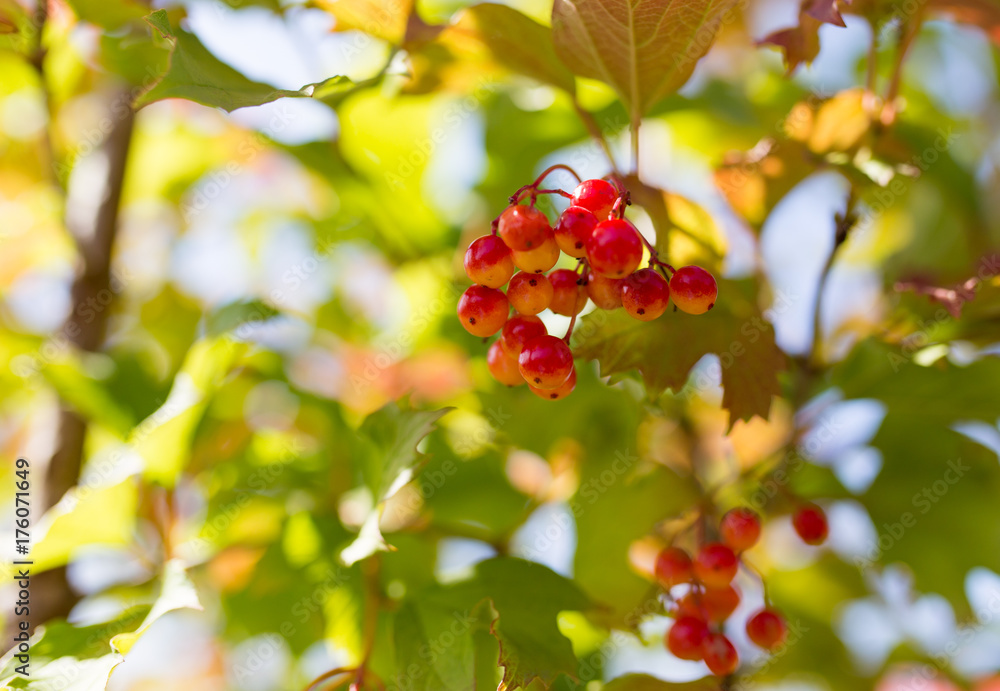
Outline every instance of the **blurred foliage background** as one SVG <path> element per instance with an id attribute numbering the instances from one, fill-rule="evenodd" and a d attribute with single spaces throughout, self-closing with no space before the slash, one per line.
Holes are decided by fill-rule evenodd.
<path id="1" fill-rule="evenodd" d="M 573 33 L 572 12 L 626 12 L 627 2 L 559 2 L 560 29 L 546 0 L 472 6 L 463 0 L 176 0 L 0 0 L 0 483 L 13 489 L 16 457 L 31 460 L 33 678 L 18 677 L 8 656 L 0 679 L 8 689 L 301 689 L 329 669 L 364 667 L 363 688 L 401 688 L 716 689 L 703 664 L 674 660 L 660 642 L 668 621 L 649 578 L 649 556 L 697 506 L 714 513 L 748 503 L 767 516 L 764 539 L 748 556 L 792 626 L 788 646 L 765 657 L 733 626 L 743 665 L 726 689 L 995 689 L 1000 663 L 1000 361 L 1000 247 L 997 5 L 991 0 L 856 1 L 849 5 L 788 0 L 631 2 L 662 23 L 647 30 L 634 90 L 619 80 L 631 45 L 607 20 L 607 33 Z M 455 321 L 464 249 L 506 205 L 508 195 L 557 161 L 589 177 L 622 172 L 637 203 L 628 214 L 673 264 L 700 263 L 720 277 L 719 307 L 704 318 L 675 313 L 626 331 L 615 315 L 589 313 L 576 328 L 579 386 L 569 399 L 552 404 L 489 380 L 484 345 Z M 788 514 L 801 496 L 822 504 L 832 520 L 829 544 L 813 549 L 794 541 Z M 12 583 L 14 497 L 4 489 L 4 587 Z M 746 572 L 736 621 L 762 603 L 761 581 Z M 544 316 L 555 332 L 569 320 Z"/>

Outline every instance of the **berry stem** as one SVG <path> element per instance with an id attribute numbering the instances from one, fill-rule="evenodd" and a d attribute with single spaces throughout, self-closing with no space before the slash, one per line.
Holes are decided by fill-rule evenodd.
<path id="1" fill-rule="evenodd" d="M 618 181 L 612 181 L 615 186 L 619 191 L 620 195 L 613 206 L 611 213 L 612 218 L 616 217 L 619 219 L 623 219 L 626 206 L 631 205 L 630 196 L 627 190 L 622 191 Z"/>
<path id="2" fill-rule="evenodd" d="M 745 555 L 741 555 L 740 562 L 744 569 L 745 569 L 754 575 L 761 583 L 764 602 L 766 607 L 770 605 L 770 600 L 768 594 L 766 581 L 761 571 L 746 559 Z"/>
<path id="3" fill-rule="evenodd" d="M 536 189 L 532 194 L 533 200 L 535 196 L 543 194 L 557 194 L 562 196 L 566 198 L 572 198 L 572 194 L 565 191 L 561 189 Z"/>
<path id="4" fill-rule="evenodd" d="M 649 267 L 656 266 L 666 269 L 673 273 L 677 270 L 669 264 L 658 259 L 658 252 L 654 246 L 640 233 L 639 236 L 643 243 L 650 253 Z M 670 277 L 665 275 L 665 278 L 669 279 Z"/>
<path id="5" fill-rule="evenodd" d="M 576 180 L 578 184 L 582 182 L 582 178 L 578 175 L 574 169 L 564 164 L 554 164 L 540 174 L 532 185 L 532 187 L 537 188 L 543 179 L 552 172 L 560 169 L 569 172 Z"/>
<path id="6" fill-rule="evenodd" d="M 570 322 L 565 335 L 563 339 L 566 344 L 569 345 L 573 330 L 574 329 L 577 317 L 577 312 L 574 312 L 570 319 Z"/>

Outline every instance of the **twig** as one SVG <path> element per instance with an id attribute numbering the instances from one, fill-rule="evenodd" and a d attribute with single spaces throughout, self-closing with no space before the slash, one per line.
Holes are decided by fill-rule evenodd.
<path id="1" fill-rule="evenodd" d="M 858 220 L 854 211 L 855 197 L 853 188 L 849 194 L 844 214 L 838 215 L 835 229 L 834 244 L 821 271 L 818 283 L 812 318 L 812 331 L 813 337 L 808 362 L 812 367 L 820 364 L 822 345 L 822 330 L 821 326 L 823 294 L 830 274 L 839 250 L 846 240 L 850 230 Z"/>
<path id="2" fill-rule="evenodd" d="M 922 21 L 922 3 L 912 20 L 904 25 L 899 39 L 892 72 L 886 94 L 880 120 L 883 126 L 889 126 L 894 122 L 897 112 L 897 100 L 901 84 L 903 65 L 908 51 L 919 31 Z"/>

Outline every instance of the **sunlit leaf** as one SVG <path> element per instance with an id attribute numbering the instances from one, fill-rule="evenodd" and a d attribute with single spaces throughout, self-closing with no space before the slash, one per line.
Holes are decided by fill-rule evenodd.
<path id="1" fill-rule="evenodd" d="M 312 0 L 312 4 L 330 13 L 335 19 L 334 31 L 345 31 L 358 30 L 393 44 L 398 44 L 403 40 L 412 6 L 412 0 L 391 0 L 387 2 L 379 2 L 375 0 Z"/>
<path id="2" fill-rule="evenodd" d="M 167 613 L 180 609 L 202 609 L 193 586 L 179 562 L 170 561 L 165 565 L 158 596 L 151 606 L 133 607 L 107 623 L 80 627 L 61 621 L 54 621 L 40 628 L 30 640 L 30 665 L 27 669 L 29 676 L 23 676 L 16 671 L 21 662 L 15 657 L 8 660 L 0 673 L 1 688 L 24 689 L 31 691 L 99 691 L 105 689 L 112 670 L 121 663 L 139 638 L 159 619 Z"/>
<path id="3" fill-rule="evenodd" d="M 376 506 L 366 519 L 356 540 L 341 552 L 341 558 L 349 565 L 372 554 L 378 550 L 388 549 L 379 529 L 379 521 L 384 503 L 412 480 L 425 458 L 417 450 L 417 444 L 434 429 L 436 423 L 449 409 L 430 411 L 403 410 L 396 403 L 391 403 L 367 417 L 359 430 L 365 481 L 375 498 Z"/>
<path id="4" fill-rule="evenodd" d="M 353 86 L 346 77 L 332 77 L 320 83 L 307 85 L 297 90 L 276 89 L 270 85 L 251 80 L 213 55 L 195 35 L 171 24 L 166 10 L 158 10 L 144 18 L 172 46 L 168 69 L 153 86 L 137 97 L 134 104 L 136 109 L 166 98 L 181 98 L 230 111 L 243 107 L 259 105 L 285 97 L 314 97 L 334 103 L 337 97 Z"/>
<path id="5" fill-rule="evenodd" d="M 676 91 L 687 81 L 699 59 L 707 52 L 724 17 L 735 6 L 735 0 L 556 0 L 553 6 L 553 35 L 557 53 L 576 74 L 603 81 L 614 88 L 630 113 L 633 124 L 660 100 Z"/>
<path id="6" fill-rule="evenodd" d="M 784 358 L 774 341 L 774 329 L 762 317 L 756 306 L 744 296 L 740 284 L 720 280 L 718 304 L 704 315 L 693 316 L 678 312 L 668 312 L 653 322 L 639 322 L 620 310 L 608 313 L 596 312 L 584 317 L 574 333 L 574 352 L 579 357 L 598 360 L 602 377 L 623 373 L 634 369 L 639 371 L 651 396 L 656 396 L 668 389 L 677 392 L 684 386 L 691 368 L 706 354 L 713 353 L 720 357 L 722 383 L 724 390 L 723 405 L 730 413 L 730 425 L 738 419 L 748 420 L 756 414 L 767 418 L 772 396 L 781 394 L 777 374 L 783 368 Z"/>
<path id="7" fill-rule="evenodd" d="M 133 0 L 68 0 L 69 5 L 80 19 L 97 25 L 106 30 L 112 31 L 118 29 L 127 23 L 141 19 L 148 10 L 140 2 Z"/>
<path id="8" fill-rule="evenodd" d="M 575 90 L 574 76 L 559 59 L 553 46 L 551 30 L 512 8 L 499 4 L 483 3 L 470 7 L 462 12 L 457 21 L 442 33 L 440 40 L 462 53 L 475 52 L 477 48 L 486 50 L 495 61 L 513 71 L 571 92 Z"/>
<path id="9" fill-rule="evenodd" d="M 138 503 L 138 487 L 134 478 L 127 478 L 105 486 L 92 479 L 82 486 L 73 488 L 54 506 L 39 519 L 34 537 L 36 541 L 32 548 L 32 558 L 37 569 L 43 570 L 67 564 L 78 550 L 90 545 L 104 545 L 125 546 L 133 539 Z"/>

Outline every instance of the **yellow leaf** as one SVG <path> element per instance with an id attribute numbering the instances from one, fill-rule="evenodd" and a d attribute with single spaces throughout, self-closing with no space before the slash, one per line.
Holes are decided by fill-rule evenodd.
<path id="1" fill-rule="evenodd" d="M 824 153 L 832 151 L 847 151 L 856 146 L 869 129 L 871 122 L 870 115 L 864 103 L 865 93 L 863 89 L 857 88 L 841 92 L 820 106 L 816 114 L 814 126 L 808 138 L 808 148 L 816 153 Z"/>

